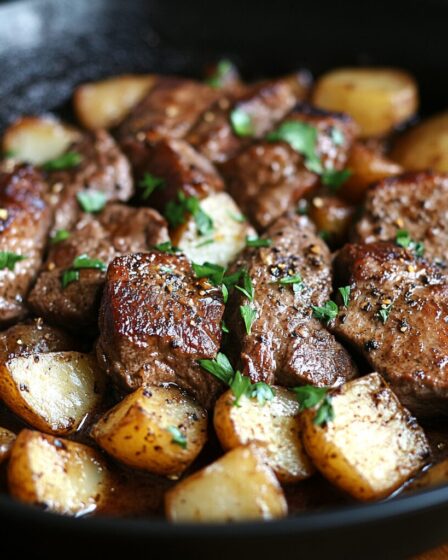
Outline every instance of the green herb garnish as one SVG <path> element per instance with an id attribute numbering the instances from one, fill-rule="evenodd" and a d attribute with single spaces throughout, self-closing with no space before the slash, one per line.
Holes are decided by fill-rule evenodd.
<path id="1" fill-rule="evenodd" d="M 15 267 L 16 263 L 17 263 L 27 258 L 26 257 L 12 252 L 6 251 L 0 251 L 0 270 L 7 269 L 13 271 Z"/>
<path id="2" fill-rule="evenodd" d="M 328 323 L 333 319 L 337 317 L 339 310 L 338 305 L 329 299 L 323 306 L 316 306 L 312 305 L 313 315 L 320 320 L 324 320 Z"/>
<path id="3" fill-rule="evenodd" d="M 187 439 L 185 435 L 180 431 L 178 427 L 174 426 L 169 426 L 168 425 L 167 430 L 172 436 L 172 438 L 171 442 L 180 446 L 181 448 L 186 449 L 187 447 Z"/>
<path id="4" fill-rule="evenodd" d="M 273 388 L 267 384 L 263 382 L 258 382 L 254 384 L 250 387 L 249 397 L 256 398 L 259 404 L 263 406 L 265 402 L 273 399 L 275 395 L 275 392 Z"/>
<path id="5" fill-rule="evenodd" d="M 196 224 L 199 235 L 207 235 L 213 231 L 213 220 L 202 210 L 199 199 L 195 196 L 191 196 L 187 197 L 182 191 L 178 191 L 178 200 L 168 202 L 165 209 L 165 216 L 172 227 L 177 227 L 185 223 L 186 215 L 191 214 Z"/>
<path id="6" fill-rule="evenodd" d="M 71 283 L 79 280 L 79 272 L 78 270 L 68 269 L 63 272 L 61 279 L 61 284 L 63 289 L 64 289 Z"/>
<path id="7" fill-rule="evenodd" d="M 216 241 L 212 238 L 205 240 L 199 243 L 194 247 L 197 248 L 201 248 L 205 246 L 207 246 L 214 243 Z"/>
<path id="8" fill-rule="evenodd" d="M 227 334 L 231 332 L 230 331 L 226 324 L 224 320 L 222 320 L 221 326 L 222 332 Z"/>
<path id="9" fill-rule="evenodd" d="M 333 142 L 336 146 L 340 146 L 344 145 L 345 139 L 345 135 L 342 130 L 336 127 L 332 127 L 330 135 Z"/>
<path id="10" fill-rule="evenodd" d="M 246 332 L 249 336 L 251 334 L 251 330 L 253 323 L 257 317 L 257 311 L 254 309 L 249 305 L 242 305 L 244 306 L 240 306 L 240 312 L 243 319 L 245 326 Z"/>
<path id="11" fill-rule="evenodd" d="M 145 172 L 143 178 L 137 185 L 143 190 L 142 195 L 141 195 L 143 199 L 148 199 L 151 194 L 158 188 L 163 188 L 165 185 L 165 179 L 154 176 L 151 173 Z"/>
<path id="12" fill-rule="evenodd" d="M 301 410 L 309 409 L 314 407 L 320 405 L 316 412 L 313 422 L 317 425 L 322 425 L 334 420 L 334 410 L 332 405 L 330 396 L 328 394 L 329 389 L 322 387 L 316 387 L 309 385 L 298 387 L 293 389 L 296 394 Z"/>
<path id="13" fill-rule="evenodd" d="M 228 214 L 230 218 L 239 223 L 245 223 L 247 220 L 245 216 L 241 214 L 238 214 L 228 211 Z"/>
<path id="14" fill-rule="evenodd" d="M 248 298 L 250 302 L 252 302 L 254 297 L 254 289 L 252 281 L 246 269 L 243 269 L 241 274 L 242 278 L 242 282 L 243 284 L 242 286 L 238 285 L 234 286 L 238 289 L 241 292 Z"/>
<path id="15" fill-rule="evenodd" d="M 61 283 L 63 288 L 64 288 L 71 283 L 79 280 L 79 271 L 83 269 L 96 269 L 105 272 L 107 268 L 106 264 L 102 261 L 98 259 L 93 259 L 89 257 L 85 254 L 82 254 L 74 259 L 71 267 L 63 272 L 61 279 Z"/>
<path id="16" fill-rule="evenodd" d="M 248 391 L 251 386 L 251 382 L 249 377 L 242 375 L 240 371 L 236 371 L 232 381 L 230 387 L 235 397 L 234 406 L 239 406 L 239 402 L 242 396 L 247 395 Z"/>
<path id="17" fill-rule="evenodd" d="M 198 360 L 199 365 L 204 369 L 213 375 L 226 384 L 230 386 L 234 376 L 234 371 L 232 366 L 230 362 L 225 354 L 219 352 L 215 359 L 206 359 Z"/>
<path id="18" fill-rule="evenodd" d="M 268 238 L 251 237 L 247 236 L 246 239 L 246 246 L 249 247 L 253 247 L 257 248 L 264 247 L 270 247 L 272 244 L 272 240 Z"/>
<path id="19" fill-rule="evenodd" d="M 230 119 L 232 126 L 233 130 L 235 134 L 241 137 L 254 136 L 254 128 L 251 116 L 246 112 L 242 109 L 237 107 L 231 111 L 230 115 Z"/>
<path id="20" fill-rule="evenodd" d="M 225 79 L 227 75 L 231 73 L 233 69 L 233 65 L 231 61 L 227 59 L 221 59 L 217 64 L 214 73 L 209 77 L 205 81 L 206 84 L 213 88 L 217 89 L 221 88 Z"/>
<path id="21" fill-rule="evenodd" d="M 416 242 L 412 240 L 408 231 L 401 229 L 396 234 L 396 244 L 406 249 L 413 251 L 417 257 L 422 257 L 424 254 L 424 244 L 421 242 Z"/>
<path id="22" fill-rule="evenodd" d="M 79 191 L 76 196 L 79 204 L 83 210 L 88 213 L 96 213 L 101 211 L 104 207 L 107 201 L 105 193 L 101 191 L 91 190 Z"/>
<path id="23" fill-rule="evenodd" d="M 70 233 L 66 230 L 64 229 L 60 229 L 62 230 L 57 230 L 53 236 L 51 238 L 51 243 L 53 244 L 57 244 L 69 238 L 70 237 Z"/>
<path id="24" fill-rule="evenodd" d="M 387 321 L 391 311 L 393 303 L 384 306 L 379 310 L 377 314 L 384 325 Z"/>
<path id="25" fill-rule="evenodd" d="M 222 284 L 225 272 L 225 268 L 219 265 L 212 263 L 206 262 L 202 264 L 192 263 L 192 267 L 195 274 L 197 278 L 208 278 L 213 285 L 218 285 Z"/>
<path id="26" fill-rule="evenodd" d="M 175 254 L 181 252 L 181 249 L 177 247 L 172 245 L 171 241 L 167 241 L 162 243 L 161 243 L 154 246 L 154 250 L 155 249 L 161 252 L 169 254 Z"/>
<path id="27" fill-rule="evenodd" d="M 345 286 L 343 287 L 339 287 L 338 290 L 341 295 L 343 302 L 344 307 L 348 307 L 349 302 L 350 294 L 351 289 L 350 286 Z"/>
<path id="28" fill-rule="evenodd" d="M 41 166 L 46 171 L 56 171 L 73 168 L 77 166 L 81 163 L 83 159 L 81 155 L 76 152 L 70 151 L 58 157 L 48 161 Z"/>
<path id="29" fill-rule="evenodd" d="M 339 171 L 333 169 L 329 169 L 322 172 L 322 183 L 326 186 L 330 187 L 333 191 L 338 190 L 345 181 L 350 177 L 352 173 L 349 169 L 344 169 Z"/>

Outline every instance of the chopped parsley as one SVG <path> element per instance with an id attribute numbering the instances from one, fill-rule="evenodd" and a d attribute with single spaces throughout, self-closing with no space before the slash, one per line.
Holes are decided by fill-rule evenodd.
<path id="1" fill-rule="evenodd" d="M 259 404 L 263 406 L 265 402 L 273 399 L 275 395 L 275 392 L 273 388 L 267 384 L 263 382 L 258 382 L 251 385 L 249 392 L 249 396 L 252 398 L 256 398 Z"/>
<path id="2" fill-rule="evenodd" d="M 377 315 L 384 325 L 386 323 L 390 314 L 392 307 L 393 303 L 391 303 L 387 305 L 383 305 L 381 309 L 378 311 Z"/>
<path id="3" fill-rule="evenodd" d="M 73 168 L 77 166 L 81 163 L 83 159 L 81 155 L 76 152 L 70 151 L 66 153 L 43 164 L 42 168 L 46 171 L 56 171 Z"/>
<path id="4" fill-rule="evenodd" d="M 197 248 L 201 248 L 205 246 L 207 246 L 214 243 L 216 241 L 212 238 L 208 239 L 207 239 L 199 243 L 194 247 Z"/>
<path id="5" fill-rule="evenodd" d="M 26 257 L 12 252 L 6 251 L 0 251 L 0 270 L 7 269 L 13 271 L 15 267 L 16 263 L 17 263 L 27 258 Z"/>
<path id="6" fill-rule="evenodd" d="M 334 169 L 329 169 L 322 172 L 322 183 L 326 186 L 331 187 L 332 190 L 338 190 L 346 180 L 350 177 L 352 173 L 349 169 L 344 169 L 339 171 Z"/>
<path id="7" fill-rule="evenodd" d="M 151 173 L 145 172 L 143 178 L 138 184 L 138 185 L 143 191 L 141 195 L 143 199 L 147 200 L 156 189 L 165 187 L 165 180 L 162 178 L 154 176 Z"/>
<path id="8" fill-rule="evenodd" d="M 325 320 L 327 323 L 337 317 L 339 310 L 338 305 L 334 302 L 329 300 L 322 306 L 316 306 L 312 305 L 313 315 L 317 318 L 321 320 Z"/>
<path id="9" fill-rule="evenodd" d="M 226 355 L 220 352 L 219 352 L 214 360 L 204 359 L 198 360 L 199 365 L 204 369 L 213 375 L 226 384 L 230 386 L 234 376 L 234 371 L 232 366 Z"/>
<path id="10" fill-rule="evenodd" d="M 248 391 L 251 386 L 251 382 L 249 377 L 242 375 L 240 371 L 236 371 L 234 376 L 230 385 L 230 389 L 231 389 L 235 397 L 234 406 L 239 406 L 239 402 L 242 396 L 247 395 Z"/>
<path id="11" fill-rule="evenodd" d="M 249 305 L 241 305 L 240 308 L 240 312 L 243 319 L 245 326 L 246 332 L 249 336 L 251 333 L 251 329 L 254 322 L 257 317 L 257 311 Z"/>
<path id="12" fill-rule="evenodd" d="M 53 236 L 51 238 L 51 242 L 52 244 L 56 244 L 61 242 L 69 238 L 70 237 L 70 233 L 66 230 L 64 229 L 60 229 L 62 230 L 57 230 Z"/>
<path id="13" fill-rule="evenodd" d="M 104 207 L 106 203 L 107 199 L 105 193 L 101 191 L 93 190 L 86 190 L 78 192 L 76 196 L 79 204 L 83 210 L 88 213 L 96 213 L 101 211 Z"/>
<path id="14" fill-rule="evenodd" d="M 336 127 L 332 127 L 330 135 L 333 142 L 336 146 L 340 146 L 344 145 L 345 139 L 345 135 L 342 130 Z"/>
<path id="15" fill-rule="evenodd" d="M 296 211 L 298 215 L 307 215 L 308 213 L 309 208 L 308 207 L 308 201 L 305 199 L 301 199 L 298 204 L 297 209 Z"/>
<path id="16" fill-rule="evenodd" d="M 185 223 L 186 215 L 191 214 L 196 224 L 199 235 L 207 235 L 213 231 L 213 221 L 209 215 L 202 210 L 199 200 L 196 196 L 186 196 L 184 192 L 180 191 L 178 193 L 177 201 L 169 201 L 165 209 L 165 216 L 172 227 L 177 227 Z"/>
<path id="17" fill-rule="evenodd" d="M 417 257 L 422 257 L 424 254 L 424 244 L 421 242 L 416 242 L 412 240 L 408 231 L 403 229 L 401 229 L 396 233 L 396 237 L 395 241 L 397 245 L 401 246 L 403 248 L 408 249 L 414 252 Z"/>
<path id="18" fill-rule="evenodd" d="M 213 88 L 218 89 L 222 87 L 224 82 L 226 78 L 233 70 L 233 65 L 231 61 L 227 59 L 221 59 L 216 65 L 215 70 L 212 75 L 208 77 L 205 81 L 206 84 Z"/>
<path id="19" fill-rule="evenodd" d="M 330 396 L 328 394 L 329 389 L 324 387 L 315 387 L 310 385 L 306 385 L 301 387 L 297 387 L 293 389 L 296 395 L 301 410 L 309 409 L 319 405 L 317 409 L 313 422 L 319 426 L 326 424 L 334 419 L 334 410 L 332 405 Z"/>
<path id="20" fill-rule="evenodd" d="M 169 254 L 175 254 L 181 252 L 181 249 L 177 247 L 172 245 L 171 241 L 167 241 L 162 243 L 161 243 L 154 246 L 154 250 L 155 249 L 161 252 Z"/>
<path id="21" fill-rule="evenodd" d="M 241 214 L 238 214 L 228 211 L 228 214 L 230 218 L 239 223 L 245 223 L 247 220 L 245 216 Z"/>
<path id="22" fill-rule="evenodd" d="M 186 436 L 182 433 L 178 427 L 174 426 L 167 426 L 167 431 L 171 434 L 172 438 L 171 442 L 180 446 L 181 448 L 186 449 L 187 447 L 187 440 Z"/>
<path id="23" fill-rule="evenodd" d="M 63 272 L 61 279 L 61 284 L 63 289 L 64 289 L 71 283 L 79 280 L 79 270 L 68 269 Z"/>
<path id="24" fill-rule="evenodd" d="M 254 298 L 254 289 L 252 281 L 248 273 L 247 269 L 242 269 L 240 279 L 242 275 L 242 280 L 243 286 L 238 285 L 234 286 L 248 298 L 251 303 Z"/>
<path id="25" fill-rule="evenodd" d="M 351 289 L 350 286 L 346 286 L 342 287 L 339 287 L 338 290 L 341 295 L 343 302 L 344 307 L 348 307 L 350 296 Z"/>
<path id="26" fill-rule="evenodd" d="M 226 284 L 223 283 L 221 286 L 221 288 L 223 299 L 224 304 L 226 304 L 228 300 L 229 292 L 227 287 Z"/>
<path id="27" fill-rule="evenodd" d="M 62 287 L 64 288 L 71 283 L 79 280 L 79 271 L 83 269 L 96 269 L 105 272 L 107 268 L 106 264 L 102 261 L 98 259 L 92 259 L 85 254 L 82 254 L 74 259 L 71 267 L 62 273 L 61 282 Z"/>
<path id="28" fill-rule="evenodd" d="M 272 240 L 268 238 L 251 237 L 247 236 L 246 239 L 246 246 L 249 247 L 253 247 L 257 248 L 262 247 L 270 247 L 272 244 Z"/>
<path id="29" fill-rule="evenodd" d="M 226 324 L 224 320 L 222 320 L 221 326 L 222 332 L 228 334 L 230 332 L 229 329 Z"/>
<path id="30" fill-rule="evenodd" d="M 192 263 L 192 267 L 195 274 L 197 278 L 208 278 L 212 284 L 216 286 L 222 284 L 225 272 L 225 268 L 219 265 L 213 263 L 205 262 L 202 264 Z"/>
<path id="31" fill-rule="evenodd" d="M 254 136 L 254 128 L 251 116 L 241 108 L 237 107 L 231 111 L 230 115 L 230 119 L 233 130 L 235 134 L 241 137 Z"/>

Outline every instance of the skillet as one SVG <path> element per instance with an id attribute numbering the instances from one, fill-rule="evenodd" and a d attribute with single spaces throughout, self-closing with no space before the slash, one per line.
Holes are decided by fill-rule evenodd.
<path id="1" fill-rule="evenodd" d="M 327 7 L 321 3 L 300 3 L 284 0 L 263 3 L 250 0 L 226 2 L 171 0 L 29 0 L 0 6 L 0 129 L 22 113 L 34 113 L 58 109 L 66 119 L 71 117 L 69 99 L 75 84 L 123 72 L 158 72 L 197 75 L 204 64 L 225 55 L 235 60 L 246 77 L 280 74 L 301 66 L 308 67 L 316 74 L 335 66 L 359 64 L 393 65 L 405 68 L 415 75 L 422 91 L 422 114 L 445 108 L 448 97 L 448 77 L 446 66 L 448 2 L 440 0 L 377 1 L 368 7 L 360 2 L 333 3 Z M 312 555 L 316 558 L 397 559 L 437 545 L 448 539 L 448 486 L 379 503 L 306 514 L 266 524 L 248 523 L 230 526 L 175 526 L 153 519 L 126 520 L 93 518 L 75 520 L 32 509 L 0 496 L 1 551 L 12 545 L 16 554 L 32 554 L 34 558 L 91 556 L 97 549 L 106 557 L 141 552 L 150 558 L 240 558 L 251 557 L 264 558 Z"/>

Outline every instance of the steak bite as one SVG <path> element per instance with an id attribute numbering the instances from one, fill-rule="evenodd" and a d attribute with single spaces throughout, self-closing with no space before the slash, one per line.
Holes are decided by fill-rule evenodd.
<path id="1" fill-rule="evenodd" d="M 170 138 L 165 138 L 153 133 L 142 134 L 142 140 L 131 138 L 123 143 L 123 148 L 132 163 L 134 173 L 140 187 L 138 191 L 141 200 L 152 207 L 163 211 L 167 202 L 176 200 L 179 190 L 187 196 L 195 196 L 199 198 L 203 198 L 212 193 L 222 191 L 224 187 L 222 179 L 212 164 L 183 140 Z M 153 189 L 147 190 L 148 181 L 155 181 Z"/>
<path id="2" fill-rule="evenodd" d="M 333 332 L 361 352 L 374 370 L 382 374 L 389 383 L 403 404 L 417 414 L 428 415 L 446 414 L 448 410 L 448 284 L 439 271 L 421 259 L 416 259 L 411 252 L 385 241 L 361 245 L 346 245 L 337 256 L 335 263 L 338 285 L 350 285 L 351 289 L 349 305 L 341 311 L 332 324 Z"/>
<path id="3" fill-rule="evenodd" d="M 107 206 L 97 219 L 87 215 L 79 222 L 68 238 L 51 246 L 45 265 L 29 297 L 28 302 L 32 309 L 51 323 L 60 324 L 72 330 L 87 329 L 95 332 L 97 325 L 97 315 L 108 264 L 117 256 L 129 253 L 148 250 L 154 245 L 169 240 L 166 223 L 156 211 L 148 208 L 135 209 L 116 203 Z M 75 266 L 78 257 L 88 257 L 89 262 Z M 72 270 L 73 277 L 68 276 Z"/>
<path id="4" fill-rule="evenodd" d="M 243 211 L 258 228 L 263 229 L 288 210 L 294 207 L 300 199 L 319 183 L 319 175 L 307 169 L 304 157 L 286 142 L 261 140 L 253 144 L 223 164 L 220 168 L 229 192 Z M 281 126 L 290 126 L 289 123 L 301 123 L 314 127 L 316 132 L 315 152 L 324 169 L 342 170 L 346 163 L 349 149 L 355 134 L 355 127 L 353 121 L 345 115 L 318 111 L 307 106 L 299 106 L 286 117 Z"/>
<path id="5" fill-rule="evenodd" d="M 212 162 L 223 162 L 233 156 L 243 147 L 251 143 L 254 138 L 261 138 L 279 121 L 291 110 L 296 102 L 293 86 L 286 80 L 263 82 L 254 86 L 246 93 L 236 99 L 229 96 L 224 96 L 218 99 L 199 119 L 185 139 Z M 249 120 L 247 134 L 235 133 L 235 120 L 232 126 L 232 119 L 239 114 Z"/>
<path id="6" fill-rule="evenodd" d="M 49 229 L 51 225 L 52 212 L 47 200 L 48 186 L 40 172 L 30 166 L 15 166 L 10 172 L 0 172 L 0 325 L 5 326 L 24 317 L 27 312 L 24 301 L 40 267 Z"/>
<path id="7" fill-rule="evenodd" d="M 220 383 L 197 364 L 197 359 L 214 359 L 220 347 L 222 334 L 221 325 L 224 308 L 221 290 L 213 286 L 205 279 L 196 279 L 187 259 L 182 255 L 174 255 L 156 251 L 146 254 L 134 254 L 116 258 L 109 267 L 100 312 L 100 335 L 97 348 L 99 362 L 120 385 L 131 391 L 144 384 L 175 383 L 189 392 L 203 405 L 209 407 L 214 401 L 221 388 Z"/>
<path id="8" fill-rule="evenodd" d="M 364 213 L 356 228 L 355 240 L 364 243 L 371 243 L 377 241 L 395 241 L 397 234 L 400 230 L 406 230 L 414 243 L 423 242 L 425 258 L 429 260 L 439 260 L 448 264 L 448 175 L 429 172 L 407 173 L 397 177 L 386 179 L 378 183 L 368 191 L 364 209 Z"/>
<path id="9" fill-rule="evenodd" d="M 234 291 L 229 302 L 229 310 L 227 321 L 231 334 L 233 347 L 237 349 L 236 358 L 240 360 L 241 371 L 250 377 L 253 382 L 261 381 L 289 386 L 308 384 L 320 386 L 338 386 L 356 375 L 356 368 L 347 352 L 312 314 L 312 305 L 321 306 L 329 299 L 331 291 L 330 253 L 324 242 L 318 237 L 312 224 L 308 218 L 290 214 L 279 218 L 266 233 L 266 237 L 272 240 L 270 247 L 246 249 L 234 268 L 245 267 L 254 287 L 253 303 L 249 302 L 247 297 L 238 290 Z M 248 305 L 257 312 L 249 335 L 241 316 L 241 305 Z"/>
<path id="10" fill-rule="evenodd" d="M 152 131 L 168 137 L 181 138 L 185 135 L 201 113 L 207 109 L 220 95 L 219 91 L 198 81 L 171 76 L 160 78 L 156 84 L 137 106 L 132 110 L 118 129 L 118 135 L 121 140 L 137 136 L 141 133 Z"/>
<path id="11" fill-rule="evenodd" d="M 106 201 L 126 201 L 133 195 L 133 184 L 129 163 L 111 136 L 106 131 L 100 130 L 95 132 L 86 134 L 77 142 L 70 147 L 69 151 L 79 154 L 82 158 L 79 164 L 71 168 L 60 171 L 50 172 L 49 177 L 52 194 L 52 201 L 55 206 L 55 217 L 52 232 L 62 229 L 71 229 L 81 217 L 83 209 L 77 199 L 78 193 L 92 193 L 101 192 Z"/>

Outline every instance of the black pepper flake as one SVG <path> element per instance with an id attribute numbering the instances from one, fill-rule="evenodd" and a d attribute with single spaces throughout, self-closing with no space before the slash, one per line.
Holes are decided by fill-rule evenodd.
<path id="1" fill-rule="evenodd" d="M 364 343 L 364 347 L 366 351 L 370 352 L 370 351 L 378 349 L 379 345 L 376 341 L 371 339 L 372 340 L 369 340 Z"/>

